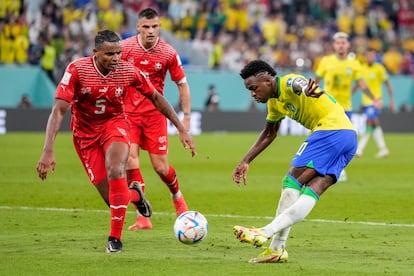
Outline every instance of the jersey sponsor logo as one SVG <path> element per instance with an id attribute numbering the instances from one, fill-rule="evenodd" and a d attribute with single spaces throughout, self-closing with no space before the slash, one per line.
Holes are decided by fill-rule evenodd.
<path id="1" fill-rule="evenodd" d="M 123 88 L 121 87 L 117 87 L 115 91 L 115 96 L 118 97 L 122 96 L 123 92 Z"/>
<path id="2" fill-rule="evenodd" d="M 102 88 L 101 88 L 98 90 L 99 92 L 104 93 L 108 92 L 108 87 L 104 87 Z"/>
<path id="3" fill-rule="evenodd" d="M 68 72 L 65 72 L 62 78 L 61 83 L 67 85 L 69 84 L 72 74 Z"/>

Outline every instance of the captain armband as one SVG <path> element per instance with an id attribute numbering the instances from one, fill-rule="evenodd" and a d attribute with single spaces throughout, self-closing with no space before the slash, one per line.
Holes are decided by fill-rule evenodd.
<path id="1" fill-rule="evenodd" d="M 178 81 L 177 80 L 177 84 L 182 84 L 187 83 L 187 80 L 185 76 L 184 78 Z"/>

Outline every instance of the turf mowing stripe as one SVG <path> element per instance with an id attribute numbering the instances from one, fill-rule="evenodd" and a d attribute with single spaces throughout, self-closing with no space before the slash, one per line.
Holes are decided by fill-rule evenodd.
<path id="1" fill-rule="evenodd" d="M 394 227 L 414 227 L 414 224 L 385 223 L 381 222 L 372 222 L 341 220 L 336 220 L 314 219 L 305 219 L 305 221 L 310 222 L 325 223 L 348 224 L 355 224 L 375 226 Z M 17 206 L 0 206 L 0 209 L 21 210 L 45 211 L 68 212 L 92 212 L 97 213 L 108 212 L 108 210 L 85 209 L 63 208 L 37 207 Z M 204 214 L 208 217 L 238 218 L 261 219 L 273 219 L 273 217 L 265 216 L 244 216 L 240 215 L 220 214 Z M 164 212 L 152 212 L 156 215 L 175 216 L 175 211 L 174 213 Z M 128 211 L 128 213 L 131 213 L 136 214 L 132 211 Z"/>

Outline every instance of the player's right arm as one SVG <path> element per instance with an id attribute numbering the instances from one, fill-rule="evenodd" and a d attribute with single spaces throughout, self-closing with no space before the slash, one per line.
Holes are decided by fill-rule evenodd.
<path id="1" fill-rule="evenodd" d="M 272 143 L 277 136 L 277 133 L 280 127 L 281 121 L 274 122 L 276 123 L 270 122 L 266 122 L 265 128 L 263 129 L 255 143 L 252 146 L 247 153 L 242 159 L 238 166 L 234 170 L 232 176 L 234 182 L 239 186 L 242 178 L 245 186 L 247 183 L 247 173 L 250 163 L 265 149 Z"/>
<path id="2" fill-rule="evenodd" d="M 67 101 L 60 99 L 55 99 L 47 124 L 43 152 L 37 165 L 37 171 L 40 179 L 45 180 L 49 171 L 54 171 L 55 166 L 54 147 L 56 137 L 58 132 L 60 128 L 65 114 L 70 105 Z"/>

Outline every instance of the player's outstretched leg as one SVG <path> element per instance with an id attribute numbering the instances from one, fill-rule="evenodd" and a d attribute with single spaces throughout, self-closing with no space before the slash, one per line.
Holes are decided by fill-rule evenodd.
<path id="1" fill-rule="evenodd" d="M 261 228 L 248 228 L 241 226 L 234 226 L 233 228 L 233 232 L 236 237 L 240 242 L 247 243 L 254 245 L 256 247 L 260 247 L 269 239 Z"/>

